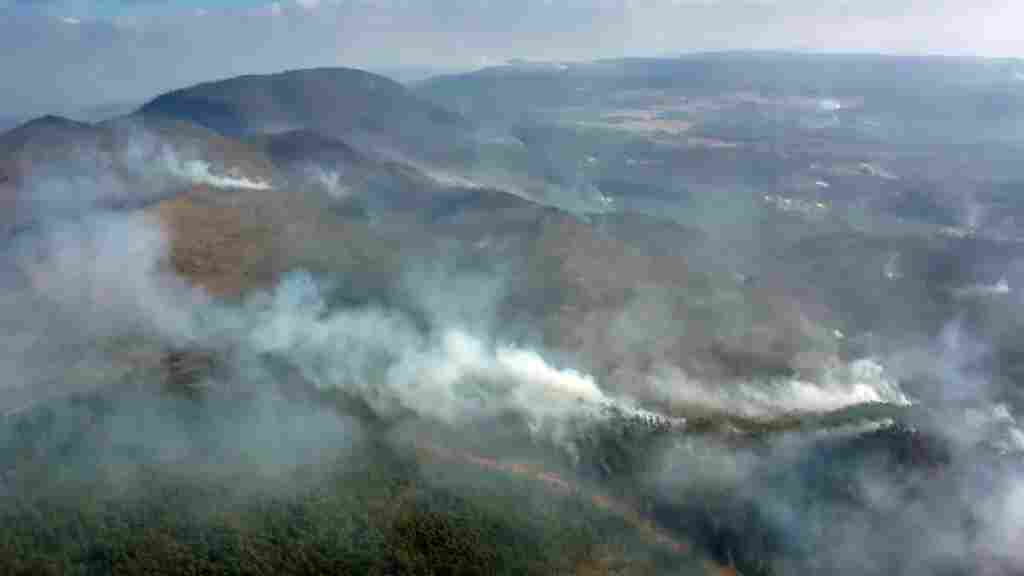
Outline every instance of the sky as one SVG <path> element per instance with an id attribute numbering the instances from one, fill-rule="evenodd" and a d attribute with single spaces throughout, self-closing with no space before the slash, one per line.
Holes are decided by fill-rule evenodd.
<path id="1" fill-rule="evenodd" d="M 211 79 L 312 66 L 349 66 L 399 74 L 417 69 L 440 71 L 481 67 L 517 58 L 537 60 L 579 60 L 627 56 L 664 56 L 704 50 L 741 49 L 1024 57 L 1024 36 L 1017 31 L 1024 18 L 1024 3 L 1019 0 L 282 0 L 277 2 L 233 0 L 0 0 L 0 70 L 6 80 L 0 98 L 0 118 L 71 112 L 93 106 L 142 102 L 161 92 Z"/>

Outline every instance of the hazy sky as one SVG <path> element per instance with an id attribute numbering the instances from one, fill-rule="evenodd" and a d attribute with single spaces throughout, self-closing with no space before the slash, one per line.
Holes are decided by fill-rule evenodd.
<path id="1" fill-rule="evenodd" d="M 662 55 L 710 49 L 764 49 L 963 54 L 1024 57 L 1024 35 L 1018 32 L 1024 17 L 1023 0 L 285 0 L 270 3 L 239 0 L 0 0 L 0 65 L 5 87 L 0 94 L 0 116 L 63 112 L 100 103 L 141 100 L 165 90 L 213 78 L 298 67 L 342 65 L 382 70 L 400 67 L 476 67 L 516 58 L 541 59 L 585 59 L 631 55 Z"/>

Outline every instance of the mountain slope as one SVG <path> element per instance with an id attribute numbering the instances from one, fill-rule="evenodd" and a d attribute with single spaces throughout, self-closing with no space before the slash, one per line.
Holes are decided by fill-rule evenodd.
<path id="1" fill-rule="evenodd" d="M 46 116 L 29 122 L 0 135 L 0 207 L 0 231 L 5 232 L 31 226 L 49 218 L 73 216 L 89 210 L 136 207 L 173 195 L 197 184 L 219 181 L 227 185 L 233 177 L 239 183 L 269 183 L 273 178 L 273 166 L 260 150 L 245 143 L 218 134 L 200 126 L 178 119 L 124 117 L 97 124 L 82 123 L 55 116 Z"/>
<path id="2" fill-rule="evenodd" d="M 343 68 L 321 68 L 266 75 L 253 75 L 206 83 L 161 95 L 141 107 L 137 114 L 147 117 L 162 116 L 188 120 L 226 135 L 239 136 L 307 129 L 334 138 L 365 138 L 376 144 L 431 158 L 446 155 L 441 150 L 452 145 L 468 125 L 461 117 L 417 97 L 401 85 L 387 78 L 359 70 Z"/>

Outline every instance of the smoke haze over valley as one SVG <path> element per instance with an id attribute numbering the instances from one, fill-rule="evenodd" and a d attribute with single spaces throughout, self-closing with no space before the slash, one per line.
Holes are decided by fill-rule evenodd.
<path id="1" fill-rule="evenodd" d="M 0 551 L 2 574 L 663 574 L 1010 575 L 1024 572 L 1024 298 L 1024 168 L 1024 62 L 1007 57 L 1019 49 L 998 21 L 1019 12 L 1007 3 L 902 5 L 777 2 L 529 2 L 520 6 L 325 1 L 265 5 L 0 1 L 0 46 L 25 48 L 29 32 L 40 38 L 24 62 L 0 55 L 0 67 L 24 86 L 0 104 Z M 241 26 L 266 33 L 244 58 L 229 44 Z M 986 23 L 987 37 L 960 45 L 949 39 L 973 23 Z M 667 22 L 708 33 L 689 44 L 669 38 Z M 133 50 L 137 75 L 124 73 L 124 50 Z"/>

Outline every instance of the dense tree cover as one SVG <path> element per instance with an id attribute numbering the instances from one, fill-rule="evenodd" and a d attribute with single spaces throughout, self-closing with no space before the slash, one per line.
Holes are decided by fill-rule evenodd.
<path id="1" fill-rule="evenodd" d="M 597 509 L 581 495 L 554 491 L 531 479 L 440 459 L 372 437 L 319 461 L 261 475 L 255 467 L 192 456 L 177 462 L 162 461 L 140 451 L 114 455 L 90 451 L 108 416 L 116 411 L 108 395 L 75 398 L 6 418 L 3 424 L 3 497 L 0 501 L 0 573 L 13 575 L 172 574 L 540 574 L 661 573 L 690 561 L 646 540 L 613 511 Z M 191 398 L 176 407 L 187 420 Z"/>

